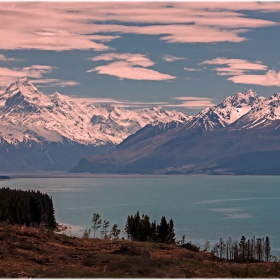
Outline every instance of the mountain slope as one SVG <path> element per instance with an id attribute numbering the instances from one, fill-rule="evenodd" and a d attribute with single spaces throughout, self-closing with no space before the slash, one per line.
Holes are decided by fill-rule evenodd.
<path id="1" fill-rule="evenodd" d="M 271 124 L 275 121 L 280 119 L 280 93 L 274 93 L 270 98 L 264 99 L 258 104 L 251 109 L 248 113 L 244 114 L 241 118 L 236 121 L 232 129 L 249 129 L 256 126 L 261 126 L 263 127 Z"/>
<path id="2" fill-rule="evenodd" d="M 230 96 L 222 102 L 215 106 L 207 108 L 202 111 L 193 118 L 188 124 L 186 128 L 188 129 L 192 129 L 213 130 L 225 127 L 233 123 L 237 120 L 242 116 L 250 111 L 254 107 L 261 103 L 264 98 L 262 97 L 258 97 L 257 93 L 253 90 L 249 90 L 242 93 L 238 93 L 233 96 Z"/>

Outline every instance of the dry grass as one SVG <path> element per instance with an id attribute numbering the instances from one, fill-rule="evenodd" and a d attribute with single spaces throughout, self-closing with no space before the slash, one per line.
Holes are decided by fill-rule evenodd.
<path id="1" fill-rule="evenodd" d="M 280 276 L 280 263 L 265 263 L 243 264 L 220 262 L 215 262 L 209 253 L 195 252 L 174 245 L 121 241 L 106 241 L 98 239 L 85 239 L 47 232 L 40 231 L 34 228 L 29 228 L 0 224 L 0 277 L 16 277 L 25 278 L 29 277 L 42 278 L 153 278 L 183 278 L 187 277 L 208 278 L 245 278 L 249 277 L 260 278 L 271 278 Z"/>

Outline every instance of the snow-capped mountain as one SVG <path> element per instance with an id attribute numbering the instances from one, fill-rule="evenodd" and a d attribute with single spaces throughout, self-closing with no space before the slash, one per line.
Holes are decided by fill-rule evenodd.
<path id="1" fill-rule="evenodd" d="M 224 101 L 215 106 L 207 108 L 202 111 L 193 118 L 187 125 L 187 129 L 197 128 L 201 128 L 203 130 L 209 130 L 211 131 L 216 129 L 225 127 L 233 123 L 237 120 L 242 116 L 250 111 L 254 107 L 260 104 L 265 98 L 261 97 L 258 97 L 257 93 L 253 90 L 249 90 L 242 93 L 238 93 L 232 96 L 227 97 Z"/>
<path id="2" fill-rule="evenodd" d="M 147 173 L 170 174 L 189 174 L 193 173 L 212 174 L 280 174 L 280 94 L 275 94 L 270 98 L 259 97 L 252 89 L 229 97 L 219 104 L 210 108 L 207 108 L 184 124 L 166 129 L 159 126 L 150 127 L 149 125 L 130 136 L 112 151 L 103 155 L 91 156 L 82 159 L 71 171 L 75 172 L 110 173 Z"/>
<path id="3" fill-rule="evenodd" d="M 239 118 L 233 126 L 233 129 L 248 129 L 259 126 L 263 126 L 263 127 L 271 124 L 275 121 L 280 120 L 280 93 L 274 93 L 271 97 L 264 99 L 263 97 L 262 101 L 255 105 L 250 111 L 245 114 L 240 118 Z"/>
<path id="4" fill-rule="evenodd" d="M 188 121 L 191 117 L 183 113 L 175 111 L 167 111 L 158 105 L 150 109 L 144 109 L 135 111 L 119 108 L 105 104 L 97 107 L 88 99 L 71 98 L 56 92 L 51 95 L 45 95 L 34 86 L 31 82 L 25 78 L 14 81 L 0 90 L 0 149 L 8 153 L 2 161 L 9 161 L 9 156 L 14 157 L 11 161 L 15 165 L 22 163 L 24 157 L 24 164 L 19 166 L 20 171 L 27 166 L 32 171 L 32 166 L 37 164 L 30 159 L 28 153 L 32 155 L 31 149 L 36 150 L 36 156 L 39 152 L 41 162 L 48 161 L 41 166 L 36 166 L 41 170 L 61 170 L 69 168 L 75 165 L 79 159 L 88 154 L 94 154 L 107 151 L 113 148 L 129 136 L 148 124 L 167 123 L 174 121 L 182 123 Z M 63 163 L 62 155 L 58 152 L 63 151 L 63 156 L 66 166 Z M 60 163 L 59 166 L 56 164 L 59 159 Z M 15 146 L 17 149 L 13 150 Z"/>
<path id="5" fill-rule="evenodd" d="M 145 109 L 137 111 L 125 110 L 106 104 L 96 107 L 89 101 L 81 101 L 77 98 L 71 98 L 57 92 L 48 96 L 39 91 L 36 87 L 25 78 L 13 82 L 0 91 L 0 111 L 1 115 L 0 124 L 2 128 L 0 132 L 2 137 L 10 143 L 22 142 L 28 140 L 62 141 L 64 138 L 80 144 L 100 146 L 110 143 L 114 145 L 118 144 L 128 136 L 148 124 L 160 122 L 164 123 L 173 121 L 184 122 L 191 118 L 185 114 L 174 111 L 167 111 L 158 105 L 150 109 Z"/>

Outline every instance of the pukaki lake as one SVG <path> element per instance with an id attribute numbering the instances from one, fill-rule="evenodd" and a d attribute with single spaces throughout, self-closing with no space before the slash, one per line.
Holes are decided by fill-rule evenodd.
<path id="1" fill-rule="evenodd" d="M 280 176 L 150 176 L 141 175 L 137 176 L 99 176 L 88 178 L 22 178 L 0 181 L 0 186 L 26 190 L 38 190 L 44 193 L 48 193 L 52 197 L 55 209 L 56 218 L 59 223 L 69 225 L 67 233 L 73 235 L 81 236 L 85 230 L 90 227 L 93 213 L 101 213 L 101 218 L 109 221 L 111 226 L 116 222 L 123 231 L 128 214 L 134 214 L 138 211 L 142 214 L 148 214 L 152 221 L 156 220 L 159 224 L 162 216 L 166 216 L 167 220 L 173 219 L 175 226 L 176 239 L 181 241 L 182 235 L 186 235 L 186 242 L 190 241 L 204 249 L 206 239 L 210 241 L 211 247 L 222 237 L 225 241 L 229 236 L 234 240 L 239 240 L 243 234 L 246 238 L 257 237 L 255 238 L 269 236 L 271 241 L 272 253 L 279 259 L 280 250 Z"/>

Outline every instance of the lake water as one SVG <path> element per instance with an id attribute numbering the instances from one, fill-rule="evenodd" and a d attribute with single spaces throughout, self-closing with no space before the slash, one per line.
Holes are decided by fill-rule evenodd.
<path id="1" fill-rule="evenodd" d="M 218 239 L 231 237 L 235 240 L 239 240 L 242 235 L 246 237 L 270 237 L 273 253 L 279 258 L 280 246 L 280 176 L 160 176 L 150 177 L 141 176 L 131 177 L 125 176 L 121 177 L 117 176 L 108 178 L 104 177 L 92 178 L 23 178 L 6 181 L 0 181 L 1 186 L 26 190 L 30 189 L 39 190 L 52 196 L 57 222 L 70 225 L 68 233 L 80 235 L 91 226 L 91 220 L 93 213 L 99 213 L 103 219 L 108 220 L 111 225 L 116 222 L 123 231 L 128 214 L 135 214 L 137 210 L 148 215 L 159 224 L 161 216 L 165 215 L 168 220 L 173 219 L 175 226 L 176 239 L 180 241 L 184 233 L 187 240 L 204 248 L 205 240 L 210 240 L 211 248 Z"/>

